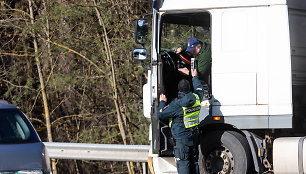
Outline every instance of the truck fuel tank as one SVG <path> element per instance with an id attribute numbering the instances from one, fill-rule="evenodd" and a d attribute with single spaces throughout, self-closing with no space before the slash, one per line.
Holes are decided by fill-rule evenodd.
<path id="1" fill-rule="evenodd" d="M 306 173 L 306 148 L 305 139 L 306 137 L 284 137 L 282 138 L 277 138 L 273 143 L 273 163 L 274 173 L 277 174 L 293 174 Z"/>

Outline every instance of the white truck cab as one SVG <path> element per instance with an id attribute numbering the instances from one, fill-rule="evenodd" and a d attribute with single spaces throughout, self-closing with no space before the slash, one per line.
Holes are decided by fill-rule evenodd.
<path id="1" fill-rule="evenodd" d="M 185 44 L 189 38 L 195 37 L 210 44 L 212 61 L 210 72 L 206 79 L 208 97 L 202 102 L 202 108 L 200 114 L 200 145 L 201 149 L 199 162 L 202 173 L 261 173 L 265 172 L 286 173 L 296 173 L 293 168 L 283 169 L 287 160 L 283 159 L 272 165 L 274 160 L 282 157 L 276 156 L 283 150 L 284 143 L 289 142 L 285 137 L 298 137 L 306 135 L 306 35 L 306 1 L 295 0 L 179 0 L 154 0 L 152 11 L 152 31 L 150 67 L 148 73 L 148 81 L 144 88 L 144 115 L 152 121 L 150 134 L 152 147 L 151 154 L 155 173 L 171 173 L 176 172 L 172 145 L 170 141 L 170 130 L 166 123 L 158 119 L 156 113 L 158 106 L 158 97 L 160 93 L 165 93 L 171 99 L 175 98 L 177 92 L 175 75 L 179 66 L 179 57 L 173 50 Z M 136 42 L 143 45 L 148 32 L 143 32 L 149 25 L 145 19 L 137 19 L 135 36 Z M 146 49 L 143 47 L 133 50 L 133 58 L 144 61 L 147 56 Z M 282 138 L 283 141 L 276 141 L 278 152 L 272 157 L 273 143 L 276 138 Z M 297 147 L 291 138 L 290 143 Z M 297 169 L 302 170 L 299 165 Z"/>

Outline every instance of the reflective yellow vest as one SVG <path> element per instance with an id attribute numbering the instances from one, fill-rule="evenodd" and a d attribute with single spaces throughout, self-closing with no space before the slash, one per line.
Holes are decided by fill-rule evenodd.
<path id="1" fill-rule="evenodd" d="M 183 119 L 184 122 L 185 128 L 189 128 L 194 127 L 198 125 L 199 125 L 199 114 L 201 107 L 201 105 L 199 97 L 197 94 L 193 93 L 196 98 L 196 100 L 195 104 L 191 107 L 182 107 L 183 109 L 183 114 L 184 112 Z M 171 127 L 172 121 L 172 119 L 169 119 L 169 127 Z"/>

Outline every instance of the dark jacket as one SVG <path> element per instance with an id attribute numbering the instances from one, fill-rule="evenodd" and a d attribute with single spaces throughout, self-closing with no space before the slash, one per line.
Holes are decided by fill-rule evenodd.
<path id="1" fill-rule="evenodd" d="M 192 92 L 178 92 L 178 97 L 171 101 L 169 105 L 165 106 L 166 102 L 165 101 L 161 101 L 159 105 L 159 108 L 157 114 L 160 119 L 165 120 L 169 120 L 171 117 L 173 121 L 172 123 L 171 130 L 173 138 L 178 139 L 186 139 L 191 138 L 192 134 L 190 130 L 185 128 L 183 121 L 183 111 L 182 107 L 190 107 L 194 105 L 196 101 L 196 99 Z M 193 85 L 195 90 L 194 91 L 199 97 L 201 101 L 204 95 L 204 91 L 202 86 L 198 78 L 199 77 L 193 77 L 192 80 Z"/>

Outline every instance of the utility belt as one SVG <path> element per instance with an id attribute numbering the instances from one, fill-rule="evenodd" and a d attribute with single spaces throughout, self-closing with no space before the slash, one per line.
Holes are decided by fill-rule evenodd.
<path id="1" fill-rule="evenodd" d="M 199 129 L 197 125 L 196 127 L 188 128 L 188 131 L 189 129 L 192 133 L 193 134 L 200 132 L 199 131 Z"/>
<path id="2" fill-rule="evenodd" d="M 196 128 L 192 128 L 191 130 L 190 128 L 187 130 L 190 130 L 192 135 L 191 136 L 191 137 L 184 139 L 176 139 L 172 137 L 170 139 L 170 143 L 174 145 L 172 146 L 176 146 L 177 142 L 178 141 L 184 144 L 186 144 L 190 146 L 193 145 L 198 145 L 199 141 L 199 130 L 197 126 Z"/>

